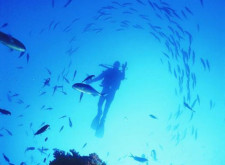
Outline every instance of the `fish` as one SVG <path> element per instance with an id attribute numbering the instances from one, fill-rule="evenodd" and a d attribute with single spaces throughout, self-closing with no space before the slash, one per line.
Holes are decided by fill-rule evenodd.
<path id="1" fill-rule="evenodd" d="M 63 130 L 64 126 L 62 126 L 59 131 L 60 132 Z"/>
<path id="2" fill-rule="evenodd" d="M 29 62 L 30 56 L 28 52 L 26 56 L 27 64 Z"/>
<path id="3" fill-rule="evenodd" d="M 41 147 L 43 148 L 38 148 L 38 151 L 42 154 L 46 154 L 45 151 L 49 151 L 47 150 L 49 149 L 45 148 Z"/>
<path id="4" fill-rule="evenodd" d="M 63 79 L 69 84 L 71 83 L 69 81 L 64 75 Z"/>
<path id="5" fill-rule="evenodd" d="M 25 52 L 26 50 L 26 48 L 23 43 L 9 35 L 4 33 L 0 31 L 0 42 L 5 45 L 11 49 L 16 50 L 21 52 Z"/>
<path id="6" fill-rule="evenodd" d="M 43 92 L 38 96 L 41 96 L 47 93 L 45 91 Z"/>
<path id="7" fill-rule="evenodd" d="M 42 122 L 41 125 L 42 126 L 46 123 L 44 122 Z"/>
<path id="8" fill-rule="evenodd" d="M 192 111 L 191 116 L 189 120 L 190 122 L 193 118 L 194 114 Z"/>
<path id="9" fill-rule="evenodd" d="M 72 1 L 73 0 L 68 0 L 66 4 L 65 3 L 64 7 L 65 9 L 68 5 L 69 7 L 69 5 Z"/>
<path id="10" fill-rule="evenodd" d="M 67 95 L 67 92 L 63 91 L 60 91 L 65 95 Z"/>
<path id="11" fill-rule="evenodd" d="M 30 106 L 31 105 L 26 105 L 25 109 L 28 109 Z"/>
<path id="12" fill-rule="evenodd" d="M 198 135 L 197 128 L 195 131 L 195 140 L 197 140 Z"/>
<path id="13" fill-rule="evenodd" d="M 83 32 L 87 32 L 89 29 L 90 31 L 90 29 L 94 24 L 95 23 L 91 23 L 87 24 L 83 30 Z"/>
<path id="14" fill-rule="evenodd" d="M 208 60 L 206 60 L 206 65 L 209 71 L 210 71 L 210 65 Z"/>
<path id="15" fill-rule="evenodd" d="M 25 54 L 25 53 L 26 52 L 21 52 L 19 56 L 17 57 L 20 58 Z"/>
<path id="16" fill-rule="evenodd" d="M 83 92 L 81 92 L 79 102 L 81 102 L 83 96 Z"/>
<path id="17" fill-rule="evenodd" d="M 150 21 L 149 17 L 146 15 L 139 15 L 140 17 L 148 21 Z"/>
<path id="18" fill-rule="evenodd" d="M 148 159 L 147 159 L 143 157 L 133 156 L 132 153 L 130 157 L 139 162 L 143 163 L 148 162 Z"/>
<path id="19" fill-rule="evenodd" d="M 58 119 L 61 119 L 67 117 L 65 114 L 64 116 L 62 116 Z"/>
<path id="20" fill-rule="evenodd" d="M 144 29 L 141 25 L 135 24 L 137 25 L 133 25 L 134 28 L 139 29 Z"/>
<path id="21" fill-rule="evenodd" d="M 49 25 L 48 31 L 49 30 L 50 30 L 53 24 L 54 24 L 54 20 L 52 20 Z"/>
<path id="22" fill-rule="evenodd" d="M 193 112 L 196 112 L 185 102 L 183 102 L 184 106 Z"/>
<path id="23" fill-rule="evenodd" d="M 30 125 L 30 129 L 32 127 L 33 123 L 31 121 Z"/>
<path id="24" fill-rule="evenodd" d="M 204 3 L 203 0 L 200 0 L 201 6 L 204 7 Z"/>
<path id="25" fill-rule="evenodd" d="M 126 2 L 128 3 L 123 3 L 122 6 L 124 7 L 130 5 L 132 5 L 132 3 Z"/>
<path id="26" fill-rule="evenodd" d="M 192 36 L 188 31 L 183 31 L 188 35 L 189 39 L 189 43 L 191 46 L 192 43 L 192 39 L 193 41 Z"/>
<path id="27" fill-rule="evenodd" d="M 205 71 L 206 68 L 206 65 L 204 59 L 202 58 L 200 58 L 201 62 Z"/>
<path id="28" fill-rule="evenodd" d="M 54 86 L 53 89 L 53 94 L 52 94 L 53 96 L 56 91 L 58 87 L 59 86 Z"/>
<path id="29" fill-rule="evenodd" d="M 87 143 L 85 143 L 82 148 L 82 149 L 86 147 Z"/>
<path id="30" fill-rule="evenodd" d="M 193 12 L 187 7 L 185 7 L 185 10 L 191 14 L 193 15 Z"/>
<path id="31" fill-rule="evenodd" d="M 46 137 L 44 141 L 46 142 L 48 139 L 48 137 Z"/>
<path id="32" fill-rule="evenodd" d="M 151 152 L 151 156 L 155 162 L 157 160 L 156 155 L 156 151 L 153 149 Z"/>
<path id="33" fill-rule="evenodd" d="M 0 28 L 4 28 L 8 26 L 8 23 L 3 23 L 5 24 L 2 24 Z"/>
<path id="34" fill-rule="evenodd" d="M 69 126 L 72 127 L 72 122 L 69 116 Z"/>
<path id="35" fill-rule="evenodd" d="M 54 31 L 56 28 L 60 23 L 61 22 L 57 22 L 57 24 L 56 22 L 53 28 Z"/>
<path id="36" fill-rule="evenodd" d="M 45 105 L 44 105 L 40 108 L 43 109 L 45 108 Z"/>
<path id="37" fill-rule="evenodd" d="M 47 68 L 45 68 L 49 75 L 51 75 L 52 74 L 50 70 Z"/>
<path id="38" fill-rule="evenodd" d="M 161 42 L 160 38 L 154 33 L 152 32 L 149 33 L 154 36 L 159 42 Z"/>
<path id="39" fill-rule="evenodd" d="M 181 12 L 184 18 L 187 19 L 187 17 L 183 10 L 181 10 Z"/>
<path id="40" fill-rule="evenodd" d="M 192 55 L 192 64 L 196 63 L 195 62 L 195 52 L 193 50 Z"/>
<path id="41" fill-rule="evenodd" d="M 201 25 L 197 24 L 197 29 L 198 33 L 200 30 L 200 26 Z"/>
<path id="42" fill-rule="evenodd" d="M 155 8 L 151 1 L 149 0 L 148 1 L 149 6 L 150 5 L 153 10 L 155 10 Z"/>
<path id="43" fill-rule="evenodd" d="M 100 96 L 104 96 L 105 94 L 100 93 L 97 91 L 91 86 L 87 84 L 80 83 L 76 83 L 71 87 L 83 93 L 89 94 L 95 96 L 99 95 Z"/>
<path id="44" fill-rule="evenodd" d="M 23 69 L 23 67 L 21 66 L 19 66 L 15 68 L 19 69 Z"/>
<path id="45" fill-rule="evenodd" d="M 55 4 L 54 0 L 52 0 L 51 6 L 52 6 L 53 9 Z"/>
<path id="46" fill-rule="evenodd" d="M 7 110 L 3 109 L 0 108 L 0 113 L 4 114 L 5 115 L 11 115 L 11 112 Z"/>
<path id="47" fill-rule="evenodd" d="M 149 116 L 154 119 L 159 119 L 157 117 L 151 114 Z"/>
<path id="48" fill-rule="evenodd" d="M 10 161 L 8 157 L 3 153 L 4 154 L 2 154 L 4 159 L 9 163 Z"/>
<path id="49" fill-rule="evenodd" d="M 48 108 L 45 109 L 47 110 L 52 110 L 53 108 L 52 107 L 48 107 Z"/>
<path id="50" fill-rule="evenodd" d="M 74 36 L 70 39 L 69 43 L 71 43 L 76 40 L 76 36 Z"/>
<path id="51" fill-rule="evenodd" d="M 168 69 L 171 74 L 172 74 L 171 67 L 171 65 L 168 59 Z"/>
<path id="52" fill-rule="evenodd" d="M 11 130 L 10 132 L 9 130 L 4 128 L 5 131 L 11 136 L 12 136 Z"/>
<path id="53" fill-rule="evenodd" d="M 115 4 L 121 7 L 123 6 L 119 3 L 120 2 L 114 1 L 110 2 L 114 4 Z"/>
<path id="54" fill-rule="evenodd" d="M 191 106 L 192 109 L 195 105 L 197 101 L 197 97 L 193 102 Z"/>
<path id="55" fill-rule="evenodd" d="M 25 152 L 35 150 L 35 147 L 27 147 L 25 151 Z"/>
<path id="56" fill-rule="evenodd" d="M 215 107 L 215 101 L 214 103 L 211 99 L 210 101 L 210 110 Z"/>
<path id="57" fill-rule="evenodd" d="M 165 56 L 169 59 L 170 59 L 169 55 L 164 52 L 162 52 L 164 55 Z"/>
<path id="58" fill-rule="evenodd" d="M 145 3 L 140 0 L 136 0 L 139 4 L 143 5 L 147 5 Z"/>
<path id="59" fill-rule="evenodd" d="M 15 97 L 19 96 L 18 92 L 17 94 L 16 92 L 15 94 L 10 97 Z"/>
<path id="60" fill-rule="evenodd" d="M 24 101 L 20 99 L 16 102 L 19 104 L 23 104 L 24 102 Z"/>
<path id="61" fill-rule="evenodd" d="M 50 86 L 50 80 L 52 79 L 49 78 L 45 79 L 42 89 L 43 88 L 46 86 Z"/>
<path id="62" fill-rule="evenodd" d="M 22 127 L 24 125 L 22 124 L 18 124 L 19 127 Z"/>
<path id="63" fill-rule="evenodd" d="M 83 83 L 87 81 L 92 79 L 92 78 L 96 76 L 94 75 L 89 75 L 89 76 L 85 78 L 82 82 Z"/>
<path id="64" fill-rule="evenodd" d="M 41 134 L 47 130 L 47 129 L 50 125 L 47 124 L 45 125 L 38 130 L 34 135 L 34 136 L 37 135 Z"/>

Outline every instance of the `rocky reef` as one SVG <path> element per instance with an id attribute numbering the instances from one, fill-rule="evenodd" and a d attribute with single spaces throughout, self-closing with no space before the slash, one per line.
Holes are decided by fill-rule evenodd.
<path id="1" fill-rule="evenodd" d="M 74 150 L 70 150 L 70 153 L 65 153 L 64 151 L 56 150 L 54 153 L 54 158 L 56 158 L 52 161 L 51 161 L 49 165 L 106 165 L 106 163 L 104 162 L 99 158 L 97 154 L 93 153 L 88 156 L 80 156 L 79 153 Z"/>

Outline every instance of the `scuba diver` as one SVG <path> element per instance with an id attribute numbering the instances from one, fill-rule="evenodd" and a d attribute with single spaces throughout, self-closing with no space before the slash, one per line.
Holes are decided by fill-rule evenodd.
<path id="1" fill-rule="evenodd" d="M 95 78 L 88 81 L 87 84 L 92 83 L 97 81 L 102 80 L 101 85 L 103 88 L 101 94 L 102 94 L 99 99 L 98 104 L 98 110 L 97 114 L 93 120 L 91 126 L 92 129 L 96 130 L 96 131 L 95 135 L 100 138 L 103 137 L 104 133 L 104 125 L 107 113 L 114 98 L 116 91 L 119 89 L 121 81 L 125 79 L 125 72 L 127 65 L 127 63 L 123 64 L 122 67 L 122 71 L 118 68 L 120 68 L 120 62 L 118 61 L 114 62 L 114 63 L 112 67 L 101 65 L 99 65 L 108 69 L 104 71 L 101 74 Z M 104 102 L 105 102 L 104 111 L 102 111 L 102 107 Z"/>

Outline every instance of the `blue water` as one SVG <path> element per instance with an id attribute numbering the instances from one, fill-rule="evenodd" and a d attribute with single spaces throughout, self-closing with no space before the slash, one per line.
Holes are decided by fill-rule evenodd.
<path id="1" fill-rule="evenodd" d="M 11 50 L 3 44 L 0 45 L 0 108 L 8 110 L 12 113 L 11 117 L 0 113 L 0 165 L 8 164 L 1 154 L 3 153 L 9 158 L 11 163 L 16 164 L 23 162 L 27 164 L 48 164 L 53 158 L 53 147 L 66 151 L 74 149 L 82 155 L 86 155 L 95 152 L 109 165 L 128 165 L 147 164 L 138 162 L 131 158 L 130 154 L 147 158 L 149 165 L 225 165 L 225 143 L 225 86 L 225 46 L 225 24 L 224 20 L 225 12 L 225 2 L 221 0 L 212 1 L 208 0 L 200 1 L 168 1 L 151 0 L 154 10 L 147 0 L 113 1 L 93 1 L 89 0 L 77 1 L 73 0 L 67 7 L 63 7 L 69 0 L 54 0 L 54 7 L 51 0 L 19 0 L 0 0 L 0 27 L 5 23 L 9 24 L 0 29 L 0 31 L 11 35 L 24 43 L 27 49 L 26 54 L 19 59 L 20 52 Z M 72 88 L 72 84 L 80 82 L 89 75 L 98 75 L 106 69 L 98 64 L 112 65 L 117 60 L 122 64 L 127 63 L 125 78 L 117 91 L 106 118 L 103 137 L 97 137 L 94 130 L 89 126 L 97 113 L 97 108 L 99 96 L 84 95 L 81 102 L 79 102 L 80 92 Z M 51 127 L 42 134 L 34 136 L 35 132 L 43 126 L 43 122 Z M 102 91 L 101 81 L 90 84 L 97 90 Z M 43 87 L 43 82 L 50 77 L 50 86 Z M 53 89 L 56 85 L 63 86 L 63 92 L 58 88 L 53 95 Z M 42 147 L 49 149 L 44 154 L 39 151 Z M 25 151 L 27 147 L 36 147 L 34 151 Z M 184 103 L 193 106 L 190 110 Z M 72 127 L 69 126 L 69 117 L 72 122 Z M 28 53 L 30 57 L 28 62 L 26 58 Z M 51 75 L 47 72 L 47 68 L 51 71 Z M 66 114 L 66 118 L 58 119 Z M 75 69 L 77 73 L 73 80 Z M 44 157 L 48 160 L 43 163 Z M 154 149 L 156 156 L 152 155 Z M 58 132 L 63 125 L 63 130 Z M 191 14 L 185 7 L 191 10 Z M 45 143 L 45 137 L 49 138 Z M 13 134 L 7 133 L 6 129 Z M 157 118 L 152 117 L 148 115 L 153 115 Z"/>

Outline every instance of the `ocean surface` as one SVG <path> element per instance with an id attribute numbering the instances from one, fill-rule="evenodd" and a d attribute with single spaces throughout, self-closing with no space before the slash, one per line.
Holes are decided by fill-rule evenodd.
<path id="1" fill-rule="evenodd" d="M 0 113 L 0 165 L 6 165 L 10 163 L 18 165 L 24 161 L 27 165 L 48 164 L 53 160 L 53 149 L 59 149 L 67 152 L 71 149 L 75 149 L 81 155 L 88 155 L 92 153 L 97 153 L 101 159 L 110 165 L 225 165 L 225 35 L 225 1 L 221 0 L 132 0 L 95 0 L 0 0 L 0 31 L 22 42 L 27 49 L 24 53 L 11 49 L 0 42 L 0 109 L 7 110 L 11 114 Z M 112 69 L 117 60 L 120 64 L 117 71 L 126 77 L 121 79 L 120 86 L 113 91 L 115 95 L 108 110 L 100 134 L 91 125 L 98 112 L 98 107 L 99 98 L 107 98 L 110 94 L 103 91 L 102 79 L 94 79 L 109 69 Z M 94 96 L 84 89 L 83 96 L 80 102 L 80 91 L 72 87 L 76 83 L 85 84 L 99 92 Z M 92 80 L 82 82 L 88 75 L 96 75 Z M 109 74 L 107 82 L 113 84 L 116 80 Z M 50 126 L 42 132 L 38 132 L 45 124 Z M 142 158 L 143 162 L 138 159 L 133 158 Z"/>

